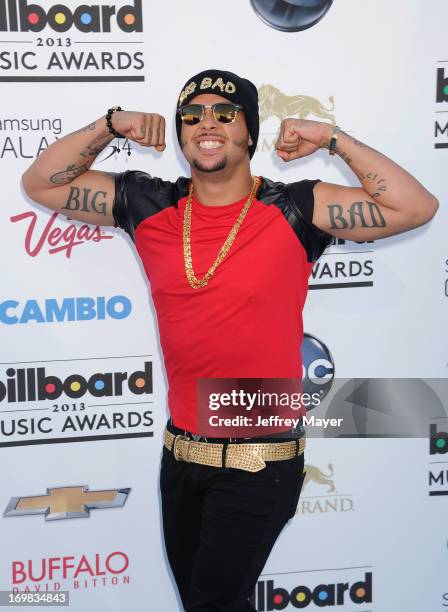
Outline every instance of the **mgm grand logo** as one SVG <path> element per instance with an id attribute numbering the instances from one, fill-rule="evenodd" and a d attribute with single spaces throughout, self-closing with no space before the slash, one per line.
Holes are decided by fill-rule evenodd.
<path id="1" fill-rule="evenodd" d="M 311 119 L 329 122 L 336 126 L 336 121 L 334 113 L 334 100 L 333 96 L 329 96 L 329 107 L 325 106 L 316 98 L 299 94 L 295 95 L 286 95 L 277 88 L 272 85 L 262 84 L 258 90 L 259 102 L 260 126 L 264 122 L 273 117 L 281 121 L 288 117 L 294 117 L 302 119 Z M 273 150 L 278 136 L 277 132 L 261 132 L 257 148 L 258 152 L 268 152 Z"/>
<path id="2" fill-rule="evenodd" d="M 334 512 L 345 512 L 354 510 L 353 496 L 348 493 L 339 493 L 334 482 L 334 471 L 333 464 L 328 464 L 326 472 L 314 465 L 305 464 L 304 471 L 306 472 L 303 486 L 303 490 L 307 489 L 307 495 L 300 495 L 297 511 L 298 514 L 320 514 Z"/>

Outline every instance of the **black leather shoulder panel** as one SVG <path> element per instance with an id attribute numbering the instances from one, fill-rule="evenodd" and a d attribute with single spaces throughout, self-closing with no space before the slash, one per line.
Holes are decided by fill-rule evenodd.
<path id="1" fill-rule="evenodd" d="M 188 195 L 189 179 L 185 177 L 180 177 L 175 182 L 165 181 L 141 171 L 127 171 L 122 173 L 116 173 L 114 177 L 115 183 L 115 196 L 112 211 L 116 225 L 124 229 L 134 241 L 135 230 L 142 221 L 168 207 L 177 205 L 178 200 Z"/>
<path id="2" fill-rule="evenodd" d="M 315 262 L 321 256 L 325 249 L 333 240 L 332 236 L 317 228 L 312 222 L 314 207 L 314 200 L 313 187 L 319 180 L 304 180 L 288 184 L 273 181 L 264 177 L 257 193 L 257 199 L 263 203 L 277 206 L 280 210 L 302 244 L 307 254 L 308 262 Z"/>

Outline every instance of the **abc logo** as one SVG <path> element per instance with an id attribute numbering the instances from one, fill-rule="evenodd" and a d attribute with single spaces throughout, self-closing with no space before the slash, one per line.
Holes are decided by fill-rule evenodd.
<path id="1" fill-rule="evenodd" d="M 432 424 L 430 427 L 430 454 L 444 454 L 448 452 L 448 432 L 441 431 L 437 431 L 437 425 Z"/>
<path id="2" fill-rule="evenodd" d="M 305 333 L 303 339 L 301 350 L 302 354 L 302 365 L 303 371 L 302 375 L 303 385 L 303 392 L 311 394 L 318 393 L 320 401 L 327 395 L 331 388 L 334 377 L 334 364 L 332 356 L 327 346 L 319 339 L 309 334 Z M 312 405 L 307 409 L 312 409 Z"/>

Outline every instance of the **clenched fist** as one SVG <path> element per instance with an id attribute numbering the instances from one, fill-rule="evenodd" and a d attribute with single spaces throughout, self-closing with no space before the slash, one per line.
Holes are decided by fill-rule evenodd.
<path id="1" fill-rule="evenodd" d="M 166 148 L 165 137 L 165 121 L 164 117 L 155 113 L 150 113 L 127 111 L 117 111 L 112 114 L 111 120 L 113 128 L 120 134 L 126 138 L 139 144 L 147 147 L 154 146 L 157 151 L 162 152 Z"/>
<path id="2" fill-rule="evenodd" d="M 326 123 L 301 119 L 287 118 L 282 120 L 278 139 L 275 146 L 277 155 L 286 162 L 312 154 L 320 148 L 329 145 L 331 138 L 333 126 Z"/>

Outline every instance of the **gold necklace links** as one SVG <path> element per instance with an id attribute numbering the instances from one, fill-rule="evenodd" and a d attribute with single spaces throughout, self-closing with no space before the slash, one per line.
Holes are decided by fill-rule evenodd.
<path id="1" fill-rule="evenodd" d="M 203 279 L 199 279 L 194 275 L 191 252 L 191 218 L 193 187 L 193 182 L 191 181 L 187 200 L 184 213 L 183 232 L 183 248 L 185 269 L 188 282 L 193 289 L 195 289 L 206 286 L 216 269 L 227 255 L 241 225 L 253 201 L 260 182 L 260 178 L 255 176 L 253 179 L 253 185 L 251 191 L 239 216 L 220 250 L 216 259 L 202 278 Z"/>

